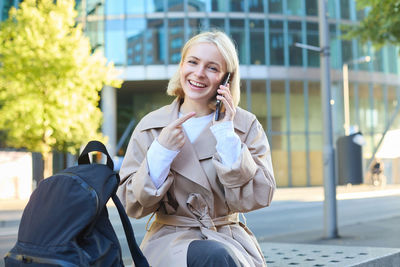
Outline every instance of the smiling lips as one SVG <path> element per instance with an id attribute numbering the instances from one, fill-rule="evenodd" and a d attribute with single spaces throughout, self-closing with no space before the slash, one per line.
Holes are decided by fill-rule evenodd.
<path id="1" fill-rule="evenodd" d="M 189 83 L 194 86 L 197 87 L 201 88 L 205 88 L 207 86 L 205 84 L 201 83 L 191 80 L 189 80 Z"/>

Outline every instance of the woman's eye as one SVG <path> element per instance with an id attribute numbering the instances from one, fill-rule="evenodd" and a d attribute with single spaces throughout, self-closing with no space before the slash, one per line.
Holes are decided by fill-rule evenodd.
<path id="1" fill-rule="evenodd" d="M 188 63 L 191 64 L 195 64 L 197 63 L 193 60 L 188 60 Z"/>
<path id="2" fill-rule="evenodd" d="M 210 65 L 209 69 L 216 72 L 217 71 L 219 70 L 215 67 L 211 66 Z"/>

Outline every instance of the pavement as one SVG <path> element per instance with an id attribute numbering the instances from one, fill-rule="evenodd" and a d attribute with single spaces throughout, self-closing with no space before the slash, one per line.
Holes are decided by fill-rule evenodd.
<path id="1" fill-rule="evenodd" d="M 371 221 L 366 221 L 351 225 L 341 226 L 337 238 L 325 238 L 323 231 L 300 232 L 265 238 L 259 238 L 260 246 L 265 256 L 268 266 L 329 266 L 400 266 L 400 216 Z M 400 195 L 400 185 L 387 185 L 383 187 L 374 187 L 370 185 L 354 185 L 352 186 L 337 186 L 336 191 L 338 200 L 343 199 Z M 9 235 L 15 235 L 15 229 L 18 224 L 27 200 L 0 200 L 0 237 L 5 238 Z M 320 201 L 324 199 L 323 187 L 304 187 L 302 188 L 279 188 L 274 197 L 274 201 Z"/>
<path id="2" fill-rule="evenodd" d="M 393 266 L 400 267 L 400 216 L 378 220 L 366 221 L 351 225 L 340 226 L 337 238 L 325 238 L 326 234 L 322 230 L 316 231 L 300 232 L 265 238 L 259 238 L 260 245 L 263 251 L 269 267 L 293 266 L 363 266 L 372 267 Z M 387 185 L 384 187 L 376 187 L 369 185 L 350 185 L 348 186 L 337 186 L 336 191 L 338 200 L 345 199 L 353 199 L 369 197 L 382 197 L 387 196 L 400 195 L 400 185 Z M 278 189 L 273 201 L 324 201 L 323 187 L 311 187 L 309 188 L 288 188 Z"/>

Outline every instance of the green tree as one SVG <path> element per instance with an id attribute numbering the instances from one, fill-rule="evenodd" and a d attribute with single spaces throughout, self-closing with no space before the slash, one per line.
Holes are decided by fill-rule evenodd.
<path id="1" fill-rule="evenodd" d="M 116 78 L 116 69 L 99 53 L 92 53 L 89 40 L 83 35 L 81 26 L 76 23 L 77 13 L 74 9 L 74 0 L 24 0 L 17 9 L 11 8 L 8 19 L 0 24 L 0 130 L 6 133 L 6 143 L 11 146 L 41 153 L 45 159 L 52 150 L 75 153 L 81 145 L 92 139 L 104 140 L 99 130 L 102 120 L 102 113 L 98 106 L 100 98 L 99 93 L 104 85 L 120 87 L 121 81 Z"/>
<path id="2" fill-rule="evenodd" d="M 400 0 L 357 0 L 357 9 L 367 9 L 368 13 L 366 17 L 360 21 L 360 23 L 351 28 L 350 32 L 347 34 L 347 38 L 358 37 L 362 43 L 363 42 L 371 41 L 372 44 L 378 48 L 385 44 L 400 45 Z"/>

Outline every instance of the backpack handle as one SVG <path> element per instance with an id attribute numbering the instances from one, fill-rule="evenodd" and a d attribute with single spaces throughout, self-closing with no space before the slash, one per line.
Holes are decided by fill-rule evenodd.
<path id="1" fill-rule="evenodd" d="M 79 165 L 84 164 L 90 164 L 89 156 L 88 154 L 95 151 L 100 152 L 106 155 L 107 157 L 107 166 L 112 170 L 114 170 L 114 164 L 104 144 L 99 141 L 95 140 L 91 140 L 86 146 L 81 154 L 78 159 L 78 163 Z"/>

